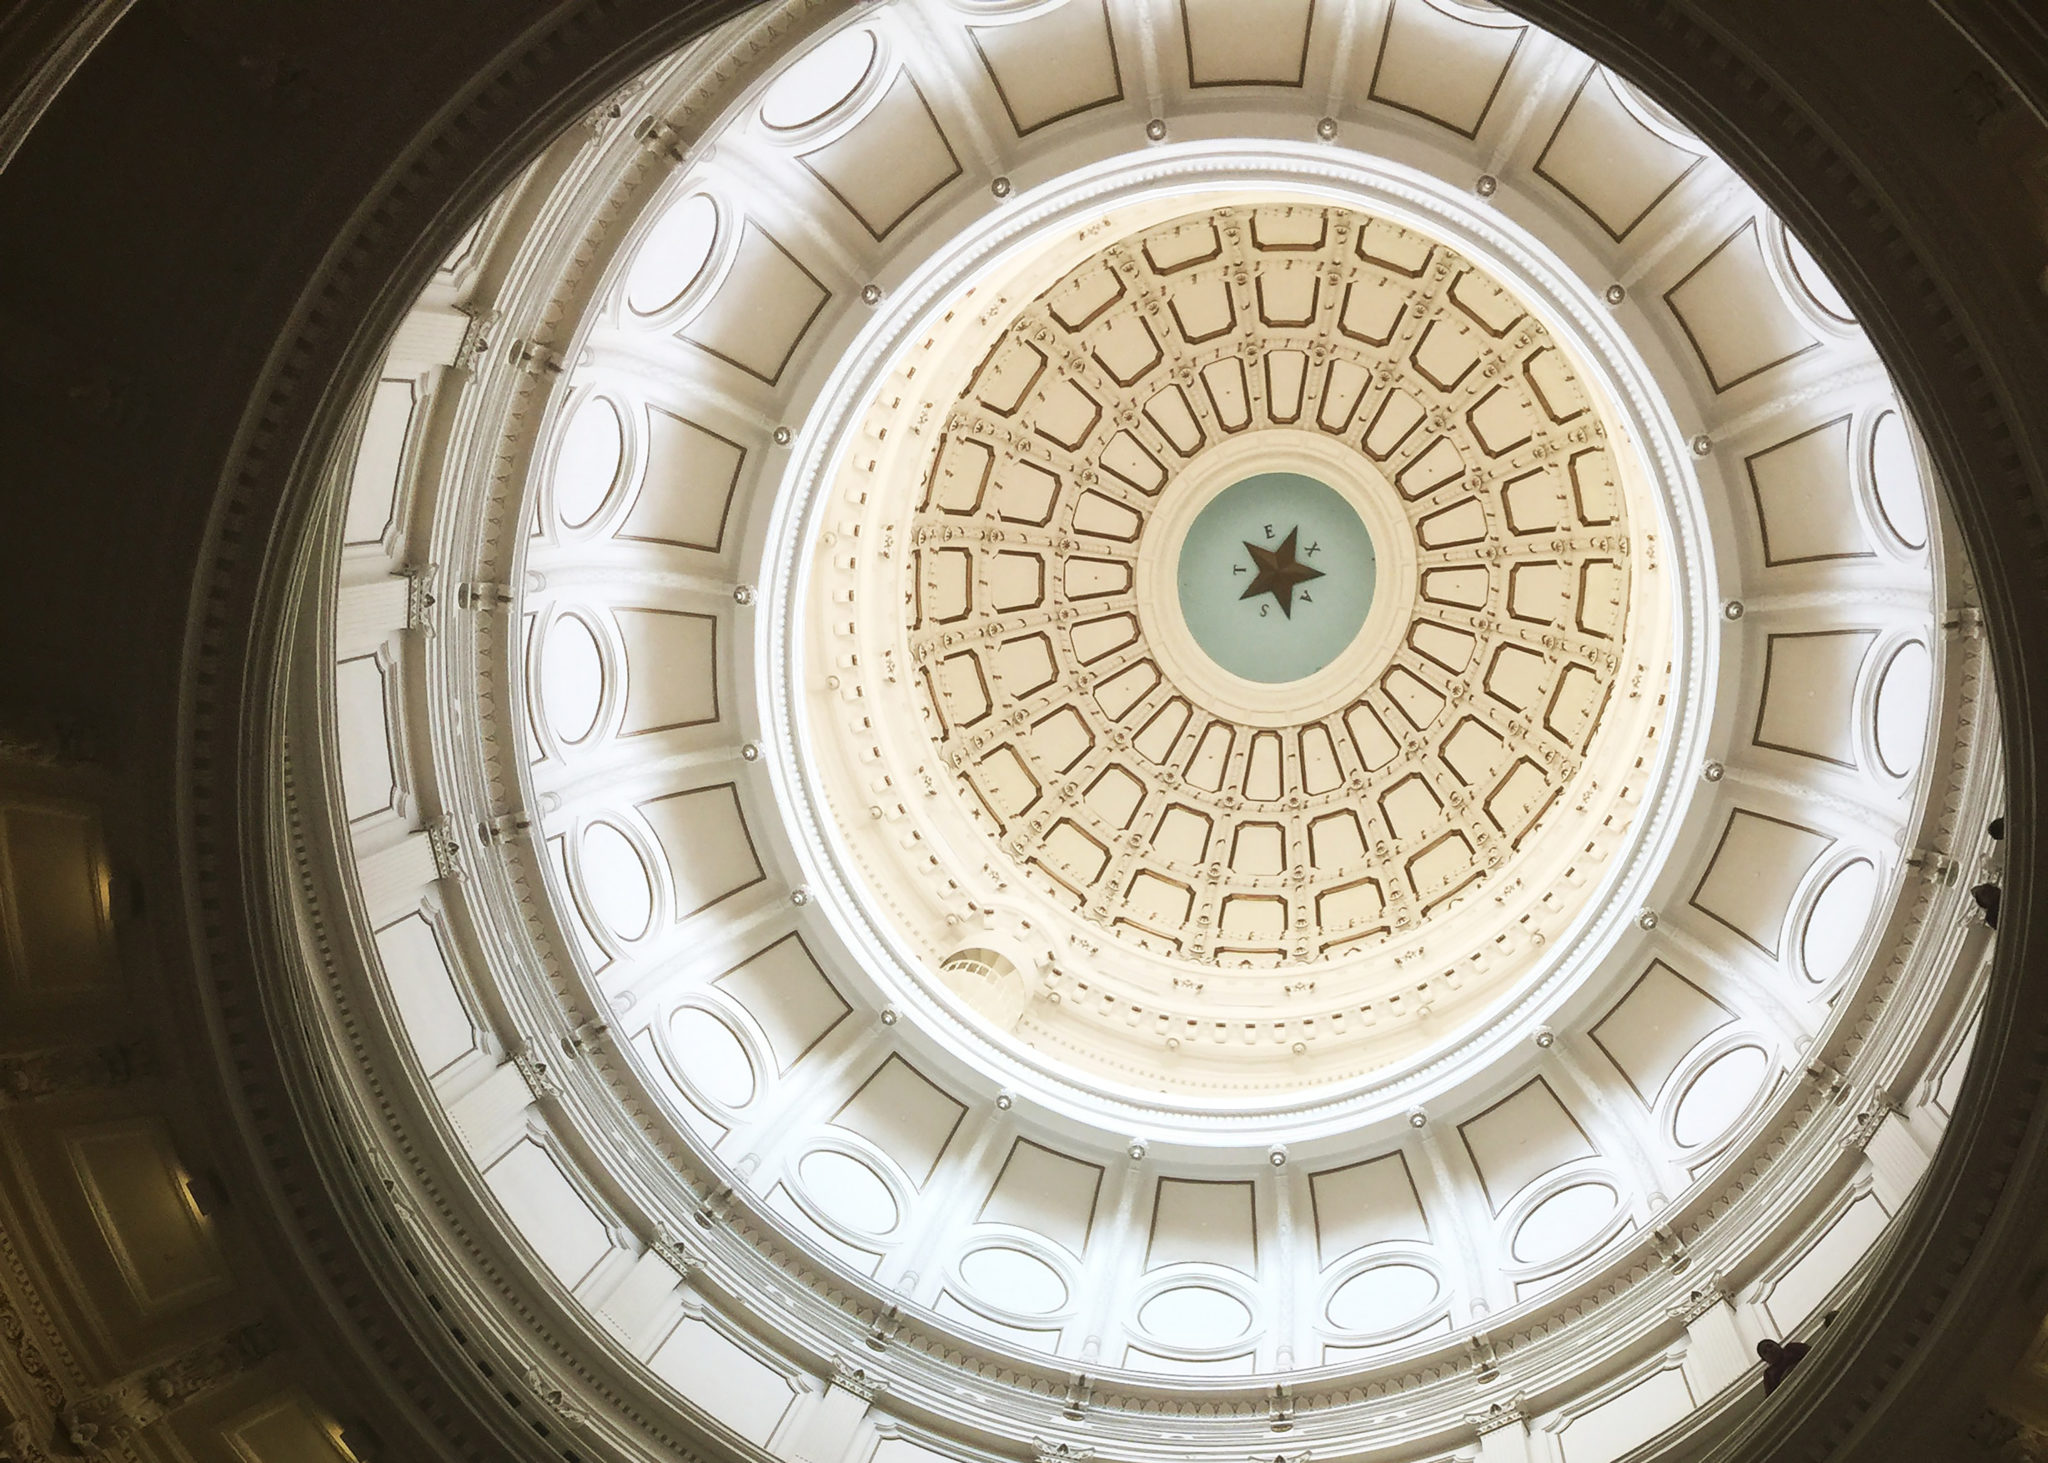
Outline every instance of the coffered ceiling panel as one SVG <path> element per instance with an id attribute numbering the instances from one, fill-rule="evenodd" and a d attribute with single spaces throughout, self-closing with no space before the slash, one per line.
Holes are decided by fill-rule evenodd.
<path id="1" fill-rule="evenodd" d="M 379 379 L 373 390 L 360 444 L 357 449 L 349 486 L 349 511 L 343 530 L 349 544 L 380 543 L 395 521 L 405 455 L 411 436 L 419 394 L 416 383 L 409 378 Z"/>
<path id="2" fill-rule="evenodd" d="M 1813 757 L 1851 768 L 1857 766 L 1857 685 L 1869 653 L 1879 636 L 1876 630 L 1846 629 L 1772 634 L 1766 642 L 1764 681 L 1753 739 L 1756 745 Z"/>
<path id="3" fill-rule="evenodd" d="M 1310 1187 L 1319 1257 L 1326 1267 L 1363 1246 L 1401 1240 L 1427 1244 L 1432 1238 L 1405 1154 L 1394 1153 L 1310 1175 Z"/>
<path id="4" fill-rule="evenodd" d="M 871 1074 L 833 1119 L 836 1123 L 870 1139 L 901 1166 L 914 1182 L 922 1184 L 929 1178 L 964 1115 L 965 1106 L 900 1057 L 892 1056 Z"/>
<path id="5" fill-rule="evenodd" d="M 1106 0 L 1066 0 L 1048 11 L 1011 24 L 971 27 L 968 31 L 1001 98 L 1006 115 L 1020 136 L 1088 109 L 1123 98 L 1123 83 Z"/>
<path id="6" fill-rule="evenodd" d="M 1148 1269 L 1190 1261 L 1225 1265 L 1248 1274 L 1257 1274 L 1258 1252 L 1253 1185 L 1248 1183 L 1200 1181 L 1164 1178 L 1158 1180 L 1146 1260 Z"/>
<path id="7" fill-rule="evenodd" d="M 747 222 L 741 229 L 734 255 L 715 291 L 683 331 L 683 338 L 772 387 L 777 384 L 804 334 L 831 297 L 827 287 L 779 241 L 755 223 Z"/>
<path id="8" fill-rule="evenodd" d="M 717 621 L 712 615 L 633 607 L 615 612 L 626 652 L 627 692 L 619 736 L 626 736 L 698 726 L 718 720 L 717 673 Z"/>
<path id="9" fill-rule="evenodd" d="M 229 1289 L 230 1273 L 211 1224 L 194 1203 L 168 1128 L 160 1119 L 142 1119 L 74 1128 L 62 1140 L 101 1236 L 126 1283 L 132 1305 L 147 1315 Z"/>
<path id="10" fill-rule="evenodd" d="M 1546 1080 L 1539 1079 L 1530 1082 L 1477 1117 L 1460 1125 L 1459 1132 L 1491 1203 L 1497 1211 L 1532 1180 L 1562 1164 L 1594 1155 L 1597 1149 Z"/>
<path id="11" fill-rule="evenodd" d="M 1044 1235 L 1077 1256 L 1086 1250 L 1094 1227 L 1103 1178 L 1103 1167 L 1062 1154 L 1029 1140 L 1015 1139 L 978 1215 L 984 1221 L 1015 1225 Z"/>
<path id="12" fill-rule="evenodd" d="M 499 1203 L 504 1206 L 520 1233 L 534 1246 L 543 1265 L 560 1282 L 572 1288 L 584 1279 L 611 1250 L 611 1239 L 605 1223 L 563 1171 L 556 1158 L 537 1142 L 525 1141 L 516 1144 L 486 1171 L 485 1177 Z"/>
<path id="13" fill-rule="evenodd" d="M 375 655 L 364 655 L 342 662 L 336 670 L 338 763 L 350 818 L 365 819 L 390 808 L 396 788 L 396 773 L 391 751 L 384 672 Z"/>
<path id="14" fill-rule="evenodd" d="M 846 134 L 802 156 L 804 165 L 858 218 L 865 229 L 879 241 L 915 208 L 959 174 L 961 166 L 927 99 L 907 72 L 894 80 L 861 120 Z"/>
<path id="15" fill-rule="evenodd" d="M 799 936 L 790 933 L 777 940 L 718 977 L 717 984 L 739 1001 L 765 1032 L 778 1065 L 786 1072 L 847 1014 L 850 1008 L 820 969 Z"/>
<path id="16" fill-rule="evenodd" d="M 1619 80 L 1597 66 L 1587 72 L 1547 141 L 1534 169 L 1595 220 L 1612 241 L 1621 242 L 1705 160 L 1701 152 L 1684 147 L 1625 102 Z"/>
<path id="17" fill-rule="evenodd" d="M 1835 841 L 1824 832 L 1768 815 L 1738 808 L 1732 811 L 1709 865 L 1690 899 L 1693 905 L 1773 957 L 1779 953 L 1786 916 L 1805 873 Z"/>
<path id="18" fill-rule="evenodd" d="M 413 914 L 378 932 L 377 943 L 394 1004 L 422 1068 L 431 1076 L 476 1048 L 476 1034 L 468 1009 L 457 992 L 455 978 L 437 932 L 423 915 Z"/>
<path id="19" fill-rule="evenodd" d="M 109 985 L 117 979 L 110 904 L 111 874 L 96 814 L 83 806 L 0 804 L 0 858 L 4 858 L 7 969 L 17 991 L 47 993 Z"/>
<path id="20" fill-rule="evenodd" d="M 736 1434 L 757 1445 L 765 1445 L 797 1396 L 789 1378 L 709 1321 L 686 1315 L 653 1352 L 648 1363 L 655 1373 L 678 1385 L 702 1390 L 708 1411 Z"/>
<path id="21" fill-rule="evenodd" d="M 1821 346 L 1819 340 L 1782 299 L 1765 258 L 1759 229 L 1753 219 L 1731 234 L 1665 294 L 1665 300 L 1676 317 L 1716 393 L 1725 391 Z"/>
<path id="22" fill-rule="evenodd" d="M 1187 73 L 1191 85 L 1198 87 L 1261 83 L 1286 87 L 1301 87 L 1306 73 L 1314 20 L 1314 0 L 1275 0 L 1254 10 L 1228 0 L 1179 0 L 1184 32 Z"/>
<path id="23" fill-rule="evenodd" d="M 1814 426 L 1748 456 L 1746 463 L 1766 564 L 1774 566 L 1823 560 L 1869 557 L 1872 553 L 1857 516 L 1851 478 L 1851 419 L 1845 416 Z"/>
<path id="24" fill-rule="evenodd" d="M 1476 137 L 1500 92 L 1506 73 L 1528 32 L 1528 27 L 1509 23 L 1503 11 L 1479 17 L 1471 6 L 1459 6 L 1460 14 L 1430 0 L 1391 0 L 1370 89 L 1371 98 L 1431 120 L 1467 138 Z"/>
<path id="25" fill-rule="evenodd" d="M 676 919 L 688 919 L 742 889 L 761 881 L 765 877 L 740 810 L 735 787 L 729 783 L 674 793 L 643 803 L 639 807 L 668 861 Z"/>
<path id="26" fill-rule="evenodd" d="M 745 464 L 745 448 L 707 428 L 652 404 L 647 409 L 647 441 L 641 485 L 618 531 L 623 537 L 649 540 L 716 553 L 722 549 L 733 497 Z"/>
<path id="27" fill-rule="evenodd" d="M 1724 1004 L 1661 960 L 1651 965 L 1611 1010 L 1589 1029 L 1590 1036 L 1621 1072 L 1636 1095 L 1646 1107 L 1657 1103 L 1671 1074 L 1700 1042 L 1736 1018 Z"/>

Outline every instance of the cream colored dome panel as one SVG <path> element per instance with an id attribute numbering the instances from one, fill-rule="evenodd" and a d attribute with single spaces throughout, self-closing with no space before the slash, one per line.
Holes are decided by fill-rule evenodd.
<path id="1" fill-rule="evenodd" d="M 1811 1324 L 1906 1198 L 1952 1104 L 1986 937 L 1946 874 L 1998 787 L 1969 588 L 1882 370 L 1784 233 L 1719 161 L 1620 81 L 1505 12 L 1447 0 L 1251 7 L 887 2 L 809 34 L 775 11 L 652 77 L 618 120 L 553 153 L 462 303 L 504 317 L 474 355 L 455 345 L 443 280 L 367 397 L 325 608 L 332 655 L 298 733 L 327 763 L 309 799 L 365 938 L 314 908 L 305 918 L 353 962 L 315 992 L 357 1026 L 365 1162 L 409 1202 L 402 1243 L 609 1426 L 591 1377 L 725 1445 L 866 1463 L 1004 1456 L 1450 1456 L 1496 1426 L 1552 1436 L 1565 1457 L 1612 1457 L 1735 1385 L 1754 1334 Z M 1271 682 L 1231 672 L 1184 606 L 1177 568 L 1211 503 L 1266 472 L 1313 479 L 1374 545 L 1372 596 L 1322 666 Z M 1229 522 L 1218 542 L 1313 597 L 1333 567 Z"/>
<path id="2" fill-rule="evenodd" d="M 1461 3 L 1437 4 L 1429 0 L 1399 0 L 1390 6 L 1368 89 L 1372 99 L 1428 119 L 1468 139 L 1477 137 L 1499 96 L 1508 70 L 1532 29 L 1493 7 Z"/>
<path id="3" fill-rule="evenodd" d="M 1852 476 L 1851 417 L 1842 416 L 1752 453 L 1745 458 L 1766 565 L 1775 567 L 1832 560 L 1873 557 L 1869 542 L 1860 527 Z"/>
<path id="4" fill-rule="evenodd" d="M 1484 358 L 1469 337 L 1509 338 L 1522 313 L 1460 260 L 1413 240 L 1418 272 L 1374 253 L 1375 222 L 1304 209 L 1206 218 L 1200 226 L 1174 225 L 1073 273 L 1000 341 L 946 426 L 923 514 L 913 524 L 911 654 L 944 732 L 939 747 L 1012 855 L 1036 869 L 1053 896 L 1135 943 L 1229 966 L 1325 959 L 1429 918 L 1515 852 L 1561 795 L 1610 693 L 1629 546 L 1599 425 L 1562 432 L 1590 408 L 1539 326 L 1511 335 L 1512 356 Z M 1509 478 L 1502 492 L 1552 533 L 1532 550 L 1502 516 L 1483 544 L 1418 555 L 1426 604 L 1378 672 L 1378 694 L 1278 735 L 1196 712 L 1148 652 L 1134 566 L 1150 505 L 1176 479 L 1165 463 L 1194 456 L 1230 432 L 1295 423 L 1307 412 L 1323 430 L 1346 437 L 1363 421 L 1361 448 L 1418 520 L 1476 503 L 1462 483 L 1483 462 Z M 1273 900 L 1287 947 L 1231 948 L 1233 907 L 1283 885 L 1218 883 L 1208 854 L 1226 844 L 1229 873 L 1290 877 L 1291 889 Z M 1190 304 L 1234 278 L 1231 337 L 1191 355 Z M 1023 476 L 1047 483 L 1044 539 L 1026 535 L 1000 490 Z M 1536 669 L 1509 701 L 1501 668 L 1510 644 L 1530 644 Z M 1042 417 L 1064 406 L 1091 424 L 1070 453 Z M 1461 383 L 1426 406 L 1394 379 L 1432 381 L 1433 368 Z M 1052 330 L 1075 356 L 1058 377 L 1032 340 Z M 1361 876 L 1365 847 L 1404 872 L 1388 889 Z M 1007 446 L 1017 433 L 1052 444 L 1052 466 Z M 1462 804 L 1483 820 L 1446 834 L 1446 811 Z M 1285 821 L 1247 821 L 1243 808 L 1283 803 Z M 1031 818 L 1046 793 L 1079 816 Z M 1515 642 L 1490 635 L 1504 617 L 1533 627 Z M 1304 364 L 1276 394 L 1274 356 Z M 1171 354 L 1146 321 L 1165 312 Z M 1083 537 L 1102 546 L 1093 556 L 1062 551 Z M 1461 336 L 1455 364 L 1432 341 Z M 1396 300 L 1367 321 L 1364 299 Z M 980 507 L 991 481 L 1000 495 L 993 514 Z M 1194 396 L 1170 377 L 1203 383 Z"/>
<path id="5" fill-rule="evenodd" d="M 848 644 L 813 715 L 820 741 L 866 750 L 832 795 L 870 886 L 943 883 L 927 913 L 888 896 L 933 967 L 981 928 L 1005 932 L 1031 1001 L 988 1004 L 953 980 L 955 994 L 1025 1045 L 1123 1081 L 1219 1093 L 1353 1078 L 1432 1039 L 1406 1017 L 1426 1010 L 1454 1027 L 1516 987 L 1538 952 L 1570 926 L 1596 882 L 1576 869 L 1567 895 L 1517 872 L 1569 845 L 1595 867 L 1623 845 L 1644 780 L 1580 775 L 1589 759 L 1659 763 L 1668 618 L 1654 547 L 1650 501 L 1634 446 L 1612 435 L 1568 348 L 1497 282 L 1450 247 L 1392 220 L 1301 203 L 1217 208 L 1156 224 L 1081 258 L 1021 311 L 998 304 L 929 338 L 870 406 L 843 473 L 854 512 L 826 530 L 809 620 Z M 1286 686 L 1249 681 L 1215 661 L 1190 611 L 1189 547 L 1206 507 L 1263 467 L 1334 485 L 1377 558 L 1360 632 L 1331 642 L 1322 667 Z M 909 633 L 844 609 L 902 602 Z M 923 476 L 915 504 L 876 477 Z M 1304 611 L 1344 575 L 1302 588 Z M 929 456 L 888 444 L 927 432 Z M 1233 973 L 1314 966 L 1295 979 Z"/>
<path id="6" fill-rule="evenodd" d="M 1313 35 L 1314 7 L 1308 0 L 1280 0 L 1255 21 L 1222 0 L 1188 0 L 1181 6 L 1186 74 L 1191 88 L 1256 83 L 1299 88 L 1304 82 Z"/>
<path id="7" fill-rule="evenodd" d="M 1664 294 L 1715 393 L 1723 393 L 1820 347 L 1821 342 L 1778 293 L 1776 277 L 1766 260 L 1757 221 L 1751 220 L 1722 242 Z"/>
<path id="8" fill-rule="evenodd" d="M 1028 18 L 1007 24 L 969 26 L 968 36 L 997 90 L 1008 122 L 1020 137 L 1100 105 L 1123 100 L 1124 92 L 1109 8 L 1105 0 L 1078 0 L 1074 3 L 1041 8 Z"/>
<path id="9" fill-rule="evenodd" d="M 1533 170 L 1594 219 L 1615 243 L 1620 243 L 1707 159 L 1692 140 L 1649 114 L 1635 99 L 1628 86 L 1599 67 L 1590 67 L 1544 144 Z"/>

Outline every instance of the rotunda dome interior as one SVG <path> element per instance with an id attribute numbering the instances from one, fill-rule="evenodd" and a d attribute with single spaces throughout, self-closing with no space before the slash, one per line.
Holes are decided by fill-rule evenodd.
<path id="1" fill-rule="evenodd" d="M 1379 1080 L 1471 1031 L 1574 951 L 1575 922 L 1630 832 L 1662 752 L 1672 601 L 1643 521 L 1656 517 L 1648 466 L 1540 318 L 1451 247 L 1398 222 L 1296 201 L 1271 188 L 1116 236 L 1111 218 L 1048 260 L 1055 239 L 1007 267 L 1061 275 L 1020 310 L 962 308 L 1011 283 L 981 279 L 937 309 L 958 340 L 923 332 L 861 418 L 882 449 L 855 443 L 835 467 L 855 512 L 821 520 L 808 588 L 812 645 L 850 648 L 859 695 L 812 702 L 813 755 L 840 755 L 826 799 L 859 876 L 881 885 L 942 986 L 1037 1054 L 1126 1087 L 1184 1090 L 1206 1107 L 1269 1092 Z M 1016 951 L 1010 995 L 942 977 L 949 947 L 994 939 Z M 1470 489 L 1483 463 L 1505 486 L 1492 519 Z M 845 604 L 889 606 L 872 623 Z"/>
<path id="2" fill-rule="evenodd" d="M 306 519 L 277 540 L 275 657 L 252 676 L 247 735 L 265 843 L 247 879 L 280 961 L 268 1019 L 346 1178 L 390 1211 L 363 1240 L 414 1279 L 461 1346 L 514 1345 L 552 1445 L 572 1463 L 677 1450 L 822 1463 L 1187 1458 L 1604 1463 L 1707 1448 L 1759 1389 L 1758 1341 L 1810 1340 L 1874 1281 L 1951 1124 L 1984 1016 L 1994 933 L 1968 885 L 1995 868 L 2006 777 L 1979 584 L 1933 453 L 1842 288 L 1734 166 L 1637 86 L 1540 26 L 1482 0 L 769 0 L 666 54 L 531 160 L 431 272 L 303 480 Z"/>
<path id="3" fill-rule="evenodd" d="M 1293 30 L 1190 4 L 1172 49 L 1086 0 L 992 11 L 892 0 L 797 34 L 681 149 L 662 130 L 766 11 L 649 75 L 616 127 L 494 208 L 419 308 L 445 311 L 502 267 L 496 308 L 547 332 L 453 418 L 395 355 L 373 393 L 342 516 L 341 595 L 429 559 L 465 563 L 466 631 L 426 655 L 337 642 L 331 731 L 354 860 L 367 871 L 404 803 L 532 809 L 448 834 L 466 883 L 370 914 L 384 994 L 424 1100 L 456 1120 L 485 1191 L 570 1294 L 676 1281 L 628 1262 L 599 1170 L 624 1164 L 657 1231 L 713 1226 L 685 1275 L 770 1264 L 796 1293 L 872 1297 L 863 1331 L 1146 1388 L 1232 1388 L 1309 1369 L 1332 1398 L 1375 1396 L 1373 1378 L 1495 1334 L 1613 1374 L 1644 1342 L 1580 1323 L 1589 1295 L 1691 1294 L 1706 1271 L 1751 1294 L 1705 1321 L 1737 1353 L 1742 1326 L 1796 1330 L 1854 1267 L 1849 1239 L 1781 1293 L 1790 1232 L 1877 1236 L 1911 1184 L 1904 1168 L 1857 1179 L 1770 1155 L 1841 1142 L 1840 1067 L 1914 1059 L 1922 1104 L 1885 1120 L 1933 1139 L 1981 942 L 1920 932 L 1961 895 L 1906 858 L 1936 806 L 1996 797 L 1974 649 L 1937 633 L 1959 577 L 1916 444 L 1866 338 L 1740 179 L 1624 82 L 1490 6 L 1400 0 L 1383 13 L 1295 6 Z M 656 1376 L 683 1387 L 727 1343 L 685 1285 L 639 1310 L 687 1318 L 629 1339 Z M 1135 90 L 1171 59 L 1187 70 L 1170 110 Z M 540 1024 L 499 1049 L 472 1003 Z M 1697 1357 L 1656 1387 L 1714 1388 Z"/>

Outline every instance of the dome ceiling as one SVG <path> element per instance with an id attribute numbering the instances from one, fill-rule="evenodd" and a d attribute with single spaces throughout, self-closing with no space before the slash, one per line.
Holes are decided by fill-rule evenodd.
<path id="1" fill-rule="evenodd" d="M 1563 345 L 1520 299 L 1449 246 L 1387 219 L 1311 204 L 1245 204 L 1180 216 L 1099 248 L 1005 321 L 993 342 L 951 352 L 959 388 L 925 348 L 916 392 L 897 396 L 889 424 L 937 423 L 927 463 L 864 474 L 863 510 L 829 529 L 809 593 L 863 613 L 813 612 L 875 674 L 845 673 L 812 712 L 818 744 L 861 748 L 834 800 L 872 882 L 935 892 L 915 939 L 958 996 L 1029 1045 L 1131 1082 L 1225 1092 L 1349 1079 L 1424 1045 L 1515 990 L 1599 888 L 1658 764 L 1672 591 L 1656 568 L 1647 470 Z M 1004 950 L 1004 974 L 949 961 L 959 949 Z M 1259 476 L 1286 466 L 1327 502 Z M 1304 647 L 1305 673 L 1260 669 Z M 1253 678 L 1218 662 L 1236 652 Z"/>
<path id="2" fill-rule="evenodd" d="M 1637 522 L 1656 522 L 1646 468 L 1561 341 L 1488 271 L 1414 228 L 1347 209 L 1249 201 L 1172 218 L 1093 250 L 1050 287 L 942 354 L 924 343 L 914 389 L 865 414 L 869 434 L 933 438 L 928 454 L 859 468 L 861 509 L 827 530 L 810 586 L 815 630 L 854 645 L 854 666 L 813 709 L 816 746 L 853 748 L 833 800 L 871 885 L 930 892 L 925 918 L 907 930 L 944 986 L 1021 1043 L 1123 1082 L 1223 1093 L 1342 1081 L 1427 1045 L 1515 991 L 1584 908 L 1629 832 L 1659 756 L 1672 598 Z M 1324 500 L 1261 482 L 1283 466 Z"/>
<path id="3" fill-rule="evenodd" d="M 485 1260 L 579 1359 L 569 1386 L 788 1457 L 957 1458 L 1086 1447 L 1116 1458 L 1313 1448 L 1320 1457 L 1423 1456 L 1538 1417 L 1568 1458 L 1606 1460 L 1725 1392 L 1757 1335 L 1809 1325 L 1899 1208 L 1944 1126 L 1969 1041 L 1984 940 L 1942 874 L 1998 791 L 1979 645 L 1943 622 L 1971 589 L 1870 344 L 1741 180 L 1618 79 L 1503 11 L 1462 3 L 1121 6 L 892 0 L 847 14 L 767 8 L 656 69 L 538 163 L 437 274 L 366 393 L 314 623 L 330 648 L 297 734 L 327 758 L 314 809 L 340 895 L 304 919 L 350 952 L 319 999 L 381 1023 L 358 1057 L 395 1175 L 429 1152 L 461 1192 L 421 1206 L 418 1243 Z"/>

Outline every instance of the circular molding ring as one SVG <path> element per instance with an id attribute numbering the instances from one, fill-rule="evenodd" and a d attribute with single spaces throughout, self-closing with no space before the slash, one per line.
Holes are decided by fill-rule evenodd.
<path id="1" fill-rule="evenodd" d="M 819 392 L 820 405 L 798 434 L 769 519 L 761 574 L 763 611 L 753 654 L 774 789 L 816 909 L 894 1004 L 913 1006 L 947 1046 L 984 1071 L 992 1085 L 1030 1091 L 1051 1112 L 1094 1128 L 1144 1131 L 1203 1149 L 1299 1140 L 1403 1120 L 1402 1115 L 1521 1042 L 1628 933 L 1629 915 L 1663 864 L 1698 782 L 1669 773 L 1703 758 L 1721 652 L 1710 534 L 1685 440 L 1651 374 L 1611 313 L 1548 249 L 1442 182 L 1382 158 L 1267 142 L 1252 156 L 1229 145 L 1189 143 L 1086 168 L 1015 202 L 940 250 L 892 295 L 892 306 L 868 325 Z M 1607 415 L 1646 462 L 1671 582 L 1670 722 L 1630 841 L 1609 866 L 1606 890 L 1488 1023 L 1357 1081 L 1251 1103 L 1219 1103 L 1079 1080 L 1070 1069 L 999 1041 L 921 979 L 921 964 L 899 933 L 869 912 L 854 865 L 810 772 L 822 755 L 803 707 L 808 679 L 817 674 L 802 630 L 829 481 L 860 408 L 920 328 L 967 284 L 1051 234 L 1117 206 L 1199 207 L 1204 197 L 1242 186 L 1369 211 L 1439 238 L 1506 281 L 1618 396 Z"/>
<path id="2" fill-rule="evenodd" d="M 1232 438 L 1198 455 L 1180 471 L 1175 491 L 1149 519 L 1140 542 L 1136 573 L 1139 616 L 1170 680 L 1213 713 L 1251 725 L 1289 727 L 1335 711 L 1356 695 L 1357 686 L 1378 673 L 1392 654 L 1414 608 L 1419 568 L 1413 530 L 1399 509 L 1397 493 L 1378 468 L 1340 438 L 1299 428 L 1274 428 Z M 1204 652 L 1177 606 L 1176 578 L 1182 546 L 1196 517 L 1217 496 L 1253 472 L 1296 472 L 1334 489 L 1359 515 L 1372 539 L 1378 578 L 1364 624 L 1345 648 L 1324 669 L 1284 685 L 1264 685 L 1232 675 Z"/>

